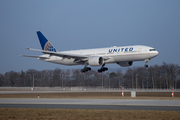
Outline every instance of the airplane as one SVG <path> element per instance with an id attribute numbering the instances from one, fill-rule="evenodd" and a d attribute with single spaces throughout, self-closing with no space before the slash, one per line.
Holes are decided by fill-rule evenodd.
<path id="1" fill-rule="evenodd" d="M 121 46 L 119 47 L 115 46 L 103 48 L 88 49 L 80 50 L 61 51 L 57 51 L 57 50 L 46 38 L 40 31 L 37 31 L 37 35 L 42 48 L 42 50 L 30 48 L 25 48 L 29 50 L 38 51 L 43 53 L 45 54 L 38 56 L 22 55 L 20 56 L 29 57 L 33 57 L 43 61 L 59 64 L 72 66 L 73 65 L 84 65 L 84 68 L 80 71 L 84 73 L 91 70 L 91 67 L 88 67 L 88 65 L 93 67 L 94 66 L 101 66 L 101 68 L 97 70 L 100 73 L 108 70 L 108 68 L 104 65 L 107 64 L 116 63 L 122 67 L 127 67 L 132 66 L 133 62 L 136 61 L 145 61 L 145 63 L 144 67 L 146 68 L 148 67 L 147 63 L 153 58 L 157 56 L 159 54 L 157 50 L 151 47 L 142 45 L 125 46 Z"/>

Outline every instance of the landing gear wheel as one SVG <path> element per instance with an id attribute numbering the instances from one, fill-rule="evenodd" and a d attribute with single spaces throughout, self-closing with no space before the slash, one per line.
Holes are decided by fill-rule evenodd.
<path id="1" fill-rule="evenodd" d="M 92 69 L 89 67 L 87 67 L 88 71 L 90 71 Z"/>
<path id="2" fill-rule="evenodd" d="M 102 70 L 100 69 L 99 68 L 98 73 L 102 73 Z"/>
<path id="3" fill-rule="evenodd" d="M 84 69 L 81 69 L 81 72 L 84 73 L 91 70 L 91 68 L 90 67 L 86 67 L 85 65 Z"/>
<path id="4" fill-rule="evenodd" d="M 148 68 L 148 65 L 144 65 L 145 68 Z"/>
<path id="5" fill-rule="evenodd" d="M 98 72 L 101 73 L 108 70 L 108 68 L 103 66 L 105 66 L 105 64 L 103 64 L 101 68 L 102 69 L 98 69 Z"/>
<path id="6" fill-rule="evenodd" d="M 80 70 L 82 71 L 80 72 L 85 73 L 85 70 L 83 69 Z"/>

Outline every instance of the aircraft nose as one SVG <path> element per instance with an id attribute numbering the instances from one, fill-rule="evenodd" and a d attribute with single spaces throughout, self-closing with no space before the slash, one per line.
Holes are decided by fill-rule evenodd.
<path id="1" fill-rule="evenodd" d="M 156 57 L 159 53 L 159 52 L 155 50 L 154 52 L 153 50 L 151 55 L 149 55 L 153 58 Z"/>
<path id="2" fill-rule="evenodd" d="M 157 52 L 156 50 L 156 57 L 159 53 L 158 50 Z"/>
<path id="3" fill-rule="evenodd" d="M 160 52 L 156 51 L 155 52 L 152 57 L 156 57 L 159 53 Z"/>

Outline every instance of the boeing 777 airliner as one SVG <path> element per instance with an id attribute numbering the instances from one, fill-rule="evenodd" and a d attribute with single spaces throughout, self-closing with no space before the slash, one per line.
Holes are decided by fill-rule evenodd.
<path id="1" fill-rule="evenodd" d="M 122 46 L 118 47 L 116 46 L 104 48 L 88 49 L 81 50 L 61 51 L 57 51 L 53 45 L 52 47 L 52 45 L 40 31 L 37 32 L 37 33 L 42 49 L 43 50 L 41 50 L 29 48 L 26 49 L 37 51 L 44 53 L 43 55 L 37 56 L 22 55 L 22 56 L 29 57 L 33 57 L 43 61 L 55 63 L 65 65 L 84 65 L 84 68 L 80 70 L 82 71 L 80 72 L 85 72 L 91 70 L 91 68 L 86 66 L 101 66 L 101 68 L 97 70 L 99 71 L 97 72 L 103 72 L 108 70 L 108 68 L 103 66 L 105 66 L 105 64 L 116 63 L 121 66 L 123 67 L 127 67 L 132 65 L 134 60 L 135 61 L 145 61 L 145 65 L 146 69 L 148 66 L 147 64 L 150 60 L 158 55 L 158 51 L 151 47 L 139 45 L 131 46 Z"/>

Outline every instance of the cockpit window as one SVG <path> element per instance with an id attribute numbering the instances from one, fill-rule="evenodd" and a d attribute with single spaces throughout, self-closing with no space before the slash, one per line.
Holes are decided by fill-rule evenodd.
<path id="1" fill-rule="evenodd" d="M 149 49 L 149 51 L 156 51 L 156 49 Z"/>

